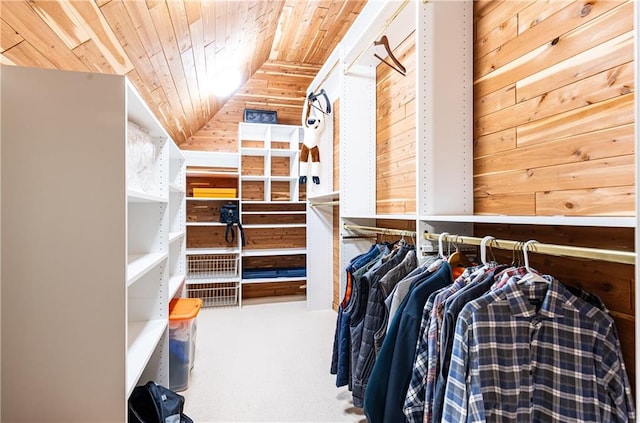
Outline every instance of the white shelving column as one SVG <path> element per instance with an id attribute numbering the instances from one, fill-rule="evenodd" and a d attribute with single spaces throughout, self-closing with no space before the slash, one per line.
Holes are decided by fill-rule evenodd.
<path id="1" fill-rule="evenodd" d="M 424 4 L 416 2 L 417 13 L 416 50 L 417 61 L 416 100 L 417 132 L 416 155 L 417 159 L 416 192 L 419 218 L 416 231 L 421 235 L 425 230 L 432 232 L 473 233 L 473 224 L 459 223 L 453 219 L 443 222 L 436 217 L 443 215 L 473 215 L 473 209 L 473 59 L 473 1 L 435 1 Z M 422 252 L 434 251 L 434 245 L 418 236 L 417 242 Z"/>
<path id="2" fill-rule="evenodd" d="M 275 231 L 300 228 L 306 228 L 306 205 L 299 201 L 298 169 L 300 144 L 302 140 L 302 127 L 294 125 L 263 124 L 240 122 L 238 129 L 241 157 L 254 160 L 256 165 L 262 159 L 263 175 L 249 175 L 250 166 L 243 167 L 240 178 L 242 195 L 241 210 L 243 225 L 249 239 L 251 231 L 263 231 L 271 229 Z M 242 257 L 249 261 L 257 257 L 277 257 L 281 259 L 286 256 L 306 255 L 306 248 L 266 248 L 255 245 L 242 249 Z M 303 276 L 286 276 L 246 277 L 242 276 L 241 285 L 263 283 L 300 281 L 303 285 L 307 278 Z M 270 219 L 287 216 L 297 222 L 300 216 L 305 217 L 305 223 L 271 223 Z M 252 220 L 257 217 L 263 217 L 266 223 L 247 223 L 246 220 Z M 257 188 L 258 184 L 263 184 L 262 195 Z M 282 166 L 287 161 L 288 167 Z"/>
<path id="3" fill-rule="evenodd" d="M 186 275 L 186 260 L 185 256 L 186 242 L 186 159 L 175 143 L 170 142 L 169 193 L 169 265 L 170 273 L 168 297 L 183 296 L 184 292 L 184 283 Z"/>
<path id="4" fill-rule="evenodd" d="M 41 421 L 85 422 L 90 421 L 126 421 L 127 399 L 133 387 L 149 378 L 165 385 L 168 381 L 167 287 L 168 281 L 168 168 L 170 139 L 124 77 L 17 67 L 2 67 L 2 182 L 2 278 L 2 421 L 22 422 Z M 127 149 L 128 120 L 145 129 L 151 141 L 147 144 L 149 185 L 128 190 Z"/>
<path id="5" fill-rule="evenodd" d="M 638 253 L 640 250 L 640 219 L 639 215 L 640 207 L 640 192 L 638 180 L 638 175 L 640 175 L 640 161 L 637 154 L 640 150 L 640 122 L 638 118 L 640 115 L 640 96 L 635 95 L 635 131 L 636 173 L 635 195 L 636 201 L 635 236 L 635 249 L 636 253 L 635 276 L 635 280 L 636 286 L 640 278 L 640 261 Z M 640 83 L 640 4 L 634 1 L 635 32 L 634 30 L 635 54 L 634 58 L 635 70 L 635 86 L 638 87 Z M 638 368 L 640 357 L 640 321 L 636 315 L 635 320 L 635 367 Z M 636 415 L 640 404 L 640 390 L 636 387 L 640 386 L 640 372 L 636 371 L 635 382 L 635 399 Z M 635 309 L 636 313 L 640 310 L 640 293 L 638 289 L 635 289 Z"/>

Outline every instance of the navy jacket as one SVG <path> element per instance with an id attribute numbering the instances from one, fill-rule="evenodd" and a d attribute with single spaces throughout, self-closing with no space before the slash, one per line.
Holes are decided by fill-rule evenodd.
<path id="1" fill-rule="evenodd" d="M 392 351 L 385 358 L 379 357 L 374 366 L 388 367 L 388 377 L 384 378 L 386 371 L 380 371 L 381 379 L 370 379 L 369 385 L 375 384 L 376 388 L 368 386 L 365 401 L 365 412 L 369 423 L 400 423 L 406 421 L 403 411 L 404 400 L 410 382 L 424 306 L 429 296 L 434 292 L 452 283 L 453 279 L 450 265 L 444 260 L 439 268 L 411 290 L 409 294 L 405 299 L 406 304 L 401 312 L 397 312 L 392 323 L 397 323 L 397 334 L 394 340 L 390 335 L 391 327 L 382 347 Z"/>

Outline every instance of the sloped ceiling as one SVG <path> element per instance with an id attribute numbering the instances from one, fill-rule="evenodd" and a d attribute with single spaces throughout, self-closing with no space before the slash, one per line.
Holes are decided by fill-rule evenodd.
<path id="1" fill-rule="evenodd" d="M 53 1 L 49 0 L 1 0 L 0 5 L 0 63 L 12 65 L 127 75 L 174 140 L 180 145 L 192 139 L 212 120 L 225 104 L 235 98 L 219 99 L 211 94 L 211 82 L 224 67 L 233 66 L 240 70 L 244 86 L 237 92 L 245 97 L 268 96 L 262 103 L 302 102 L 305 94 L 296 88 L 294 99 L 290 90 L 271 90 L 265 93 L 259 92 L 266 75 L 301 74 L 306 78 L 313 77 L 351 25 L 367 0 L 264 0 L 260 1 L 120 0 Z"/>

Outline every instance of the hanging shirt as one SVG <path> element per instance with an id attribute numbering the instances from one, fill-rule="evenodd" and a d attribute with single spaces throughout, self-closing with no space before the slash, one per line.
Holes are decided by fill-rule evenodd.
<path id="1" fill-rule="evenodd" d="M 618 348 L 619 343 L 613 321 L 608 315 L 573 295 L 557 281 L 546 283 L 519 283 L 520 277 L 514 277 L 503 287 L 467 304 L 458 317 L 443 410 L 443 422 L 495 422 L 512 421 L 535 422 L 559 421 L 564 422 L 636 422 L 629 381 Z"/>
<path id="2" fill-rule="evenodd" d="M 476 268 L 466 268 L 462 274 L 458 276 L 452 284 L 442 289 L 429 299 L 424 311 L 420 335 L 416 347 L 416 354 L 410 384 L 405 397 L 403 410 L 408 423 L 421 423 L 425 421 L 431 421 L 431 412 L 430 405 L 436 380 L 439 357 L 438 335 L 442 319 L 444 301 L 464 287 L 469 282 Z M 481 269 L 481 273 L 474 276 L 478 277 L 485 272 Z"/>
<path id="3" fill-rule="evenodd" d="M 442 323 L 440 331 L 440 367 L 438 371 L 433 399 L 431 409 L 432 417 L 430 421 L 422 420 L 426 423 L 432 422 L 436 423 L 440 423 L 441 419 L 450 359 L 454 340 L 456 320 L 460 312 L 467 303 L 478 298 L 487 293 L 494 283 L 494 276 L 502 272 L 507 272 L 506 266 L 501 266 L 488 272 L 479 280 L 475 280 L 463 288 L 454 295 L 446 300 L 444 304 Z M 515 267 L 511 271 L 516 272 Z M 524 275 L 525 270 L 522 267 Z"/>
<path id="4" fill-rule="evenodd" d="M 423 278 L 415 281 L 394 316 L 371 373 L 371 377 L 365 393 L 364 409 L 368 423 L 375 423 L 400 422 L 404 420 L 401 408 L 406 387 L 399 389 L 397 384 L 408 385 L 408 374 L 410 374 L 422 310 L 427 299 L 432 293 L 451 283 L 451 267 L 444 261 L 439 261 L 439 266 L 427 267 Z M 398 408 L 402 419 L 389 419 L 386 415 L 386 407 L 389 400 L 393 406 Z"/>

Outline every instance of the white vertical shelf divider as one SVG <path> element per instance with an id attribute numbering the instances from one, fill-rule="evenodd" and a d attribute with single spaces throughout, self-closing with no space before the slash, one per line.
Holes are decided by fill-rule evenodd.
<path id="1" fill-rule="evenodd" d="M 169 174 L 169 267 L 169 286 L 168 297 L 182 296 L 186 272 L 186 259 L 185 255 L 186 247 L 186 159 L 180 150 L 174 142 L 170 142 L 169 161 L 170 161 Z"/>
<path id="2" fill-rule="evenodd" d="M 640 122 L 638 118 L 640 115 L 640 96 L 635 95 L 635 151 L 636 177 L 635 192 L 636 206 L 635 229 L 635 249 L 636 253 L 635 274 L 635 281 L 636 287 L 640 277 L 640 255 L 637 254 L 640 252 L 640 220 L 639 216 L 640 206 L 640 192 L 638 178 L 640 174 L 640 161 L 637 154 L 640 150 Z M 634 8 L 635 26 L 634 37 L 635 47 L 634 51 L 635 77 L 635 86 L 638 87 L 640 83 L 640 4 L 634 1 Z M 640 355 L 640 320 L 636 315 L 635 322 L 635 365 L 636 369 L 639 367 Z M 635 375 L 635 397 L 636 415 L 638 412 L 638 407 L 640 407 L 640 390 L 636 387 L 640 386 L 640 373 L 636 370 Z M 640 290 L 635 289 L 635 310 L 637 314 L 640 309 Z"/>
<path id="3" fill-rule="evenodd" d="M 417 132 L 416 153 L 417 161 L 416 194 L 418 209 L 417 233 L 430 232 L 473 233 L 473 224 L 445 221 L 428 221 L 421 217 L 428 215 L 473 215 L 473 151 L 472 147 L 473 105 L 473 88 L 472 84 L 473 68 L 473 6 L 471 1 L 442 2 L 438 1 L 425 4 L 416 3 L 417 12 L 416 53 L 418 63 L 416 75 L 416 118 Z M 417 245 L 421 252 L 435 252 L 433 243 L 418 236 Z"/>

